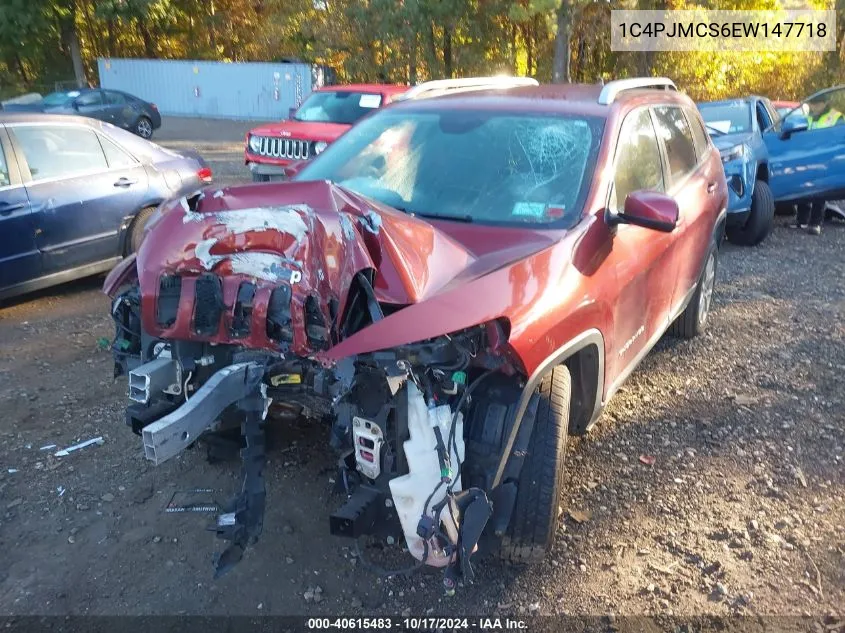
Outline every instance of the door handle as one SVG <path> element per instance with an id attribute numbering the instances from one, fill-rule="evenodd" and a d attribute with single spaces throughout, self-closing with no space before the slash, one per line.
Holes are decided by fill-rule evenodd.
<path id="1" fill-rule="evenodd" d="M 716 189 L 716 183 L 714 182 L 709 182 L 707 186 L 707 193 L 710 194 L 714 193 Z"/>
<path id="2" fill-rule="evenodd" d="M 19 210 L 25 207 L 27 203 L 25 202 L 21 202 L 17 203 L 12 203 L 0 204 L 0 215 L 9 215 L 14 211 Z"/>
<path id="3" fill-rule="evenodd" d="M 131 179 L 124 177 L 120 177 L 114 184 L 115 187 L 120 187 L 125 188 L 137 183 L 137 179 Z"/>

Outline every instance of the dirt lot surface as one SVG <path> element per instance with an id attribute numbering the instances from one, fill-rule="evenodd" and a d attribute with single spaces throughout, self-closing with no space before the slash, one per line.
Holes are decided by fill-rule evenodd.
<path id="1" fill-rule="evenodd" d="M 221 544 L 207 528 L 213 514 L 164 512 L 173 492 L 194 488 L 214 488 L 216 501 L 223 502 L 239 487 L 239 463 L 207 464 L 203 450 L 192 450 L 158 468 L 144 459 L 140 440 L 124 425 L 125 381 L 112 382 L 112 360 L 99 341 L 114 334 L 99 279 L 85 280 L 0 305 L 0 482 L 0 614 L 411 614 L 587 614 L 605 616 L 656 614 L 694 615 L 809 616 L 835 629 L 845 601 L 845 305 L 845 225 L 827 225 L 819 238 L 780 226 L 760 248 L 723 247 L 714 311 L 707 334 L 692 342 L 662 341 L 614 400 L 590 437 L 570 443 L 557 545 L 544 563 L 532 569 L 517 569 L 479 560 L 477 582 L 446 599 L 438 572 L 385 581 L 367 569 L 345 542 L 328 535 L 328 514 L 341 503 L 331 492 L 333 456 L 324 447 L 328 430 L 300 420 L 279 426 L 269 455 L 267 512 L 263 537 L 232 573 L 214 581 L 211 557 Z M 186 124 L 168 120 L 157 140 L 171 147 L 193 146 L 207 155 L 227 183 L 246 175 L 238 156 L 246 124 Z M 55 444 L 59 449 L 100 435 L 105 441 L 59 458 L 40 447 Z M 397 549 L 365 552 L 381 565 L 407 565 L 410 561 Z M 770 630 L 781 630 L 787 621 L 769 617 Z"/>

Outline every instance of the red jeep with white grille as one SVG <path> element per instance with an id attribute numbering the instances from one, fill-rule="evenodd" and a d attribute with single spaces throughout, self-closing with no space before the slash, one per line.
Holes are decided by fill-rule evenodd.
<path id="1" fill-rule="evenodd" d="M 374 110 L 383 107 L 409 89 L 407 85 L 351 84 L 343 86 L 329 86 L 316 89 L 297 109 L 291 109 L 289 119 L 255 128 L 248 133 L 245 140 L 245 163 L 252 173 L 253 181 L 268 181 L 274 179 L 285 179 L 285 168 L 293 162 L 307 159 L 319 153 L 344 133 L 357 121 Z"/>

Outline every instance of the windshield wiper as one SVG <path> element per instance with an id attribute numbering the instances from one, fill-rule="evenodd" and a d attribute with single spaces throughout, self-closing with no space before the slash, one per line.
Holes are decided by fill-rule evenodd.
<path id="1" fill-rule="evenodd" d="M 705 124 L 705 128 L 712 133 L 714 133 L 719 136 L 726 134 L 723 131 L 713 127 Z"/>
<path id="2" fill-rule="evenodd" d="M 450 215 L 440 214 L 424 213 L 403 209 L 399 209 L 413 216 L 417 216 L 429 219 L 435 219 L 468 223 L 472 223 L 475 219 L 470 215 Z"/>

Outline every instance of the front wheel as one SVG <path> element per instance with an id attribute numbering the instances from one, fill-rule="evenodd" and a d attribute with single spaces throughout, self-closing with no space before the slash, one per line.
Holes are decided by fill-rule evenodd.
<path id="1" fill-rule="evenodd" d="M 705 329 L 711 308 L 718 261 L 718 249 L 714 244 L 709 250 L 705 264 L 694 293 L 688 305 L 678 318 L 673 322 L 669 329 L 669 334 L 678 338 L 691 339 L 698 335 Z"/>
<path id="2" fill-rule="evenodd" d="M 728 240 L 738 245 L 753 246 L 762 242 L 773 229 L 775 208 L 773 195 L 767 183 L 761 180 L 755 183 L 749 215 L 744 225 L 740 226 L 727 226 L 726 233 Z"/>
<path id="3" fill-rule="evenodd" d="M 500 557 L 510 563 L 536 563 L 543 559 L 553 543 L 558 521 L 558 508 L 564 477 L 564 462 L 569 421 L 571 390 L 571 375 L 566 365 L 559 365 L 543 378 L 537 390 L 540 397 L 527 456 L 519 476 L 517 497 L 508 530 L 502 540 L 499 552 Z"/>

